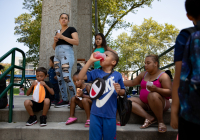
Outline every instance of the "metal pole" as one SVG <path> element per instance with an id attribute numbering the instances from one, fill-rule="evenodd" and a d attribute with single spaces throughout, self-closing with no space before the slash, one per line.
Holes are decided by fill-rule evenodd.
<path id="1" fill-rule="evenodd" d="M 98 21 L 97 10 L 97 0 L 95 0 L 95 34 L 99 33 L 98 32 L 98 24 L 97 26 Z"/>
<path id="2" fill-rule="evenodd" d="M 13 107 L 13 91 L 14 77 L 14 67 L 11 71 L 11 75 L 10 84 L 12 84 L 12 87 L 10 89 L 9 104 L 9 115 L 8 122 L 11 123 L 12 121 Z M 11 66 L 14 66 L 15 64 L 15 51 L 13 51 L 12 54 Z"/>

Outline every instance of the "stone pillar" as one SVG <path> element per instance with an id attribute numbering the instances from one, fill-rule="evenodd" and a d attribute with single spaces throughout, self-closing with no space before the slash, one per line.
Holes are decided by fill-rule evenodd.
<path id="1" fill-rule="evenodd" d="M 55 54 L 55 53 L 52 47 L 53 43 L 53 37 L 54 37 L 57 30 L 62 28 L 61 27 L 59 23 L 59 17 L 61 13 L 65 13 L 69 14 L 69 26 L 75 27 L 77 30 L 79 38 L 79 45 L 77 46 L 73 46 L 75 57 L 75 61 L 74 66 L 72 71 L 72 75 L 76 70 L 77 61 L 77 58 L 88 60 L 92 51 L 92 0 L 43 0 L 42 11 L 41 35 L 40 38 L 40 48 L 39 53 L 40 51 L 39 66 L 45 67 L 49 70 L 49 57 Z"/>

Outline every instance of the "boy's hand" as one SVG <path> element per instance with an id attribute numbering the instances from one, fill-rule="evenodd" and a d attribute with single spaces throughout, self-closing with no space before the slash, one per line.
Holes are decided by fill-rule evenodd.
<path id="1" fill-rule="evenodd" d="M 115 83 L 113 84 L 115 89 L 115 90 L 117 93 L 118 95 L 121 89 L 121 87 L 119 83 Z"/>
<path id="2" fill-rule="evenodd" d="M 53 78 L 57 80 L 57 76 L 53 76 L 55 77 Z"/>
<path id="3" fill-rule="evenodd" d="M 178 113 L 171 112 L 171 120 L 170 124 L 173 129 L 178 129 Z"/>
<path id="4" fill-rule="evenodd" d="M 36 80 L 32 83 L 32 87 L 33 86 L 37 85 L 37 80 Z"/>
<path id="5" fill-rule="evenodd" d="M 93 62 L 91 63 L 98 61 L 102 60 L 100 59 L 98 59 L 94 58 L 94 54 L 98 52 L 93 52 L 95 53 L 92 53 L 89 60 Z"/>
<path id="6" fill-rule="evenodd" d="M 46 83 L 44 81 L 40 81 L 40 84 L 44 86 L 46 86 Z"/>

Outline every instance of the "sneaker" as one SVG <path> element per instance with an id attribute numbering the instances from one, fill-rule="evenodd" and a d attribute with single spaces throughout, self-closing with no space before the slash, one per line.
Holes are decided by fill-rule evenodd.
<path id="1" fill-rule="evenodd" d="M 51 104 L 51 106 L 55 106 L 55 104 L 59 103 L 56 101 L 52 101 Z"/>
<path id="2" fill-rule="evenodd" d="M 40 126 L 43 127 L 41 126 L 46 126 L 46 121 L 47 117 L 45 116 L 40 116 Z"/>
<path id="3" fill-rule="evenodd" d="M 65 101 L 61 100 L 60 102 L 56 103 L 54 107 L 57 108 L 68 106 L 69 102 L 70 101 Z"/>
<path id="4" fill-rule="evenodd" d="M 37 123 L 37 116 L 35 114 L 34 116 L 30 116 L 27 122 L 26 121 L 26 126 L 30 126 Z"/>

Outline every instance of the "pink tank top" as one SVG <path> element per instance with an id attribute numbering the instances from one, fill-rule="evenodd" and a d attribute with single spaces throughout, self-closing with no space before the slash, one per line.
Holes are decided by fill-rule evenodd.
<path id="1" fill-rule="evenodd" d="M 147 81 L 144 81 L 144 78 L 148 72 L 146 72 L 140 84 L 141 87 L 140 96 L 141 101 L 147 104 L 148 104 L 148 103 L 147 96 L 148 98 L 149 91 L 146 90 L 146 87 Z M 162 86 L 159 80 L 160 76 L 165 72 L 161 72 L 156 79 L 156 80 L 153 81 L 153 84 L 157 87 L 161 88 Z M 164 97 L 168 100 L 169 100 L 170 97 Z"/>

